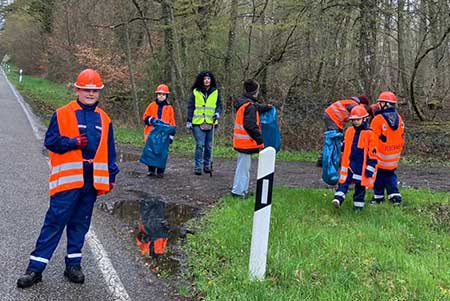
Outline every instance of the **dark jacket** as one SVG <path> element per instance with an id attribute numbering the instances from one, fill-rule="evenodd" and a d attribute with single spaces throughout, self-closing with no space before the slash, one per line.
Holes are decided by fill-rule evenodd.
<path id="1" fill-rule="evenodd" d="M 235 99 L 234 106 L 236 111 L 244 104 L 248 102 L 253 103 L 247 107 L 244 113 L 244 128 L 247 132 L 249 136 L 257 142 L 257 144 L 263 144 L 263 137 L 260 128 L 257 123 L 256 113 L 257 111 L 261 114 L 270 110 L 272 106 L 257 103 L 257 99 L 256 99 L 251 95 L 245 94 Z M 259 152 L 259 148 L 251 149 L 242 149 L 234 148 L 238 152 L 250 154 Z"/>

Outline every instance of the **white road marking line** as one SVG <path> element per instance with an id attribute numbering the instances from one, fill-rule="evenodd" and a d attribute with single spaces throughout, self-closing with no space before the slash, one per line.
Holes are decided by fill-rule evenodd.
<path id="1" fill-rule="evenodd" d="M 131 300 L 117 273 L 112 264 L 106 251 L 100 241 L 95 234 L 91 225 L 91 228 L 87 234 L 86 240 L 91 250 L 95 257 L 97 264 L 101 271 L 108 288 L 112 295 L 111 297 L 115 300 Z M 36 138 L 41 141 L 42 139 L 37 126 L 25 104 L 21 95 L 17 92 L 8 79 L 2 68 L 1 68 L 4 77 L 14 95 L 21 106 L 28 120 Z M 51 162 L 47 161 L 49 167 Z"/>

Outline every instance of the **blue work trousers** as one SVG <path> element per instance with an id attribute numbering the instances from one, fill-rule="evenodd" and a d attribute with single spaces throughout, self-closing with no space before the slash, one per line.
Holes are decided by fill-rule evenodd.
<path id="1" fill-rule="evenodd" d="M 67 236 L 67 255 L 65 259 L 66 265 L 80 265 L 82 256 L 82 248 L 85 240 L 85 236 L 89 229 L 97 192 L 93 185 L 93 177 L 92 173 L 84 174 L 85 183 L 84 187 L 57 193 L 50 198 L 50 205 L 45 218 L 35 249 L 31 254 L 27 271 L 36 272 L 42 272 L 52 256 L 59 242 L 65 227 Z"/>
<path id="2" fill-rule="evenodd" d="M 365 196 L 366 188 L 365 186 L 361 186 L 360 183 L 355 183 L 355 189 L 353 197 L 354 207 L 355 208 L 363 209 L 365 202 L 364 200 Z M 342 206 L 343 201 L 351 183 L 350 181 L 346 181 L 345 183 L 339 183 L 338 187 L 335 194 L 335 198 L 339 200 L 339 201 Z"/>
<path id="3" fill-rule="evenodd" d="M 401 195 L 398 188 L 397 177 L 394 170 L 390 170 L 378 169 L 376 179 L 374 185 L 374 199 L 380 202 L 384 201 L 384 191 L 386 190 L 388 195 L 388 199 L 391 200 L 395 197 L 401 200 Z"/>
<path id="4" fill-rule="evenodd" d="M 205 168 L 210 170 L 212 150 L 213 130 L 208 130 L 204 131 L 198 125 L 194 125 L 192 129 L 194 137 L 196 142 L 195 155 L 195 171 L 201 171 Z"/>

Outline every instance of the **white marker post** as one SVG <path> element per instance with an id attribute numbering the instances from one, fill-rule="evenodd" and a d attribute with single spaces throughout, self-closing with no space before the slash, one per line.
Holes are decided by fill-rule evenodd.
<path id="1" fill-rule="evenodd" d="M 19 71 L 19 83 L 22 83 L 23 77 L 23 71 L 21 68 Z"/>
<path id="2" fill-rule="evenodd" d="M 249 268 L 249 272 L 251 280 L 262 280 L 265 276 L 269 234 L 271 209 L 272 193 L 275 165 L 275 158 L 276 152 L 273 147 L 267 147 L 259 153 L 257 178 L 256 197 L 251 244 Z"/>

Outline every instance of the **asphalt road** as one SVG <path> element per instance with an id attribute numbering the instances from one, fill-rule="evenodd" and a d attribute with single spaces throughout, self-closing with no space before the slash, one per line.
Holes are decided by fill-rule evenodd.
<path id="1" fill-rule="evenodd" d="M 16 284 L 17 278 L 25 272 L 30 253 L 33 249 L 41 227 L 49 203 L 48 186 L 49 164 L 43 148 L 42 138 L 46 130 L 11 86 L 0 71 L 0 252 L 0 300 L 168 300 L 179 299 L 170 294 L 170 289 L 148 270 L 133 243 L 133 238 L 130 234 L 131 230 L 126 224 L 102 211 L 95 210 L 90 234 L 83 250 L 83 260 L 82 265 L 87 281 L 82 285 L 70 283 L 63 276 L 66 247 L 65 233 L 43 276 L 43 282 L 27 289 L 17 289 Z"/>

